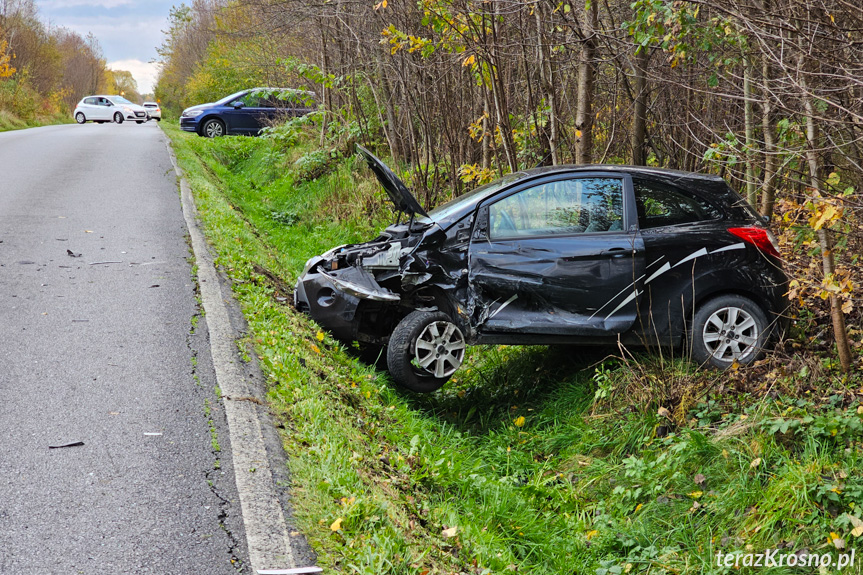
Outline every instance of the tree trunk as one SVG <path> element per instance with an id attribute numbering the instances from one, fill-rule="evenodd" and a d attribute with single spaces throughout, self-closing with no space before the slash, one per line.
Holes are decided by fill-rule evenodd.
<path id="1" fill-rule="evenodd" d="M 762 104 L 762 127 L 764 143 L 764 153 L 765 159 L 763 175 L 763 184 L 760 213 L 765 216 L 772 217 L 775 203 L 775 193 L 776 185 L 775 180 L 777 169 L 777 154 L 775 136 L 775 119 L 772 108 L 770 89 L 770 69 L 767 57 L 764 57 L 762 64 L 763 97 Z"/>
<path id="2" fill-rule="evenodd" d="M 544 3 L 540 2 L 535 6 L 534 12 L 536 20 L 537 36 L 539 44 L 538 51 L 540 78 L 545 99 L 549 109 L 549 150 L 553 165 L 559 164 L 558 151 L 558 116 L 554 85 L 553 72 L 548 51 L 548 43 L 543 30 L 543 21 L 545 17 Z"/>
<path id="3" fill-rule="evenodd" d="M 798 62 L 802 73 L 799 80 L 802 91 L 805 113 L 807 146 L 806 157 L 810 174 L 811 186 L 818 194 L 821 190 L 820 168 L 818 154 L 818 133 L 814 117 L 815 111 L 811 96 L 808 92 L 803 67 L 804 59 L 801 55 Z M 831 292 L 829 298 L 834 336 L 837 348 L 837 352 L 843 372 L 848 373 L 852 367 L 852 361 L 845 319 L 838 297 Z M 821 252 L 823 273 L 825 278 L 829 278 L 834 273 L 835 265 L 832 240 L 830 232 L 827 228 L 823 227 L 816 231 Z"/>
<path id="4" fill-rule="evenodd" d="M 631 139 L 632 157 L 632 164 L 637 166 L 646 165 L 645 143 L 646 135 L 647 88 L 646 71 L 649 61 L 649 47 L 641 47 L 639 52 L 635 55 L 634 66 L 635 80 L 633 110 L 633 123 Z"/>
<path id="5" fill-rule="evenodd" d="M 754 148 L 755 144 L 754 139 L 754 118 L 752 100 L 752 65 L 750 55 L 744 55 L 743 74 L 744 111 L 745 151 L 745 162 L 746 196 L 749 203 L 753 208 L 757 209 L 757 189 L 755 180 L 754 157 L 755 152 Z"/>
<path id="6" fill-rule="evenodd" d="M 596 30 L 598 26 L 598 4 L 595 0 L 585 4 L 583 33 L 584 37 L 579 65 L 577 96 L 576 125 L 576 164 L 589 164 L 592 160 L 593 139 L 592 134 L 593 120 L 594 64 L 596 49 Z"/>

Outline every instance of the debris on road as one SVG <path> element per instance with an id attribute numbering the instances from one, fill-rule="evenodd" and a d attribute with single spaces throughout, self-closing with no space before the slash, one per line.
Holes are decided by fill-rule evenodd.
<path id="1" fill-rule="evenodd" d="M 144 432 L 143 435 L 146 436 L 161 436 L 164 435 L 160 432 Z"/>
<path id="2" fill-rule="evenodd" d="M 81 257 L 82 254 L 80 253 L 75 254 L 72 250 L 68 249 L 67 250 L 67 255 L 74 258 Z"/>
<path id="3" fill-rule="evenodd" d="M 79 442 L 75 442 L 61 445 L 52 446 L 48 446 L 49 449 L 55 449 L 73 447 L 77 446 L 81 446 L 85 445 L 83 441 L 77 441 Z"/>
<path id="4" fill-rule="evenodd" d="M 121 261 L 100 261 L 96 262 L 92 262 L 87 265 L 92 265 L 109 264 L 124 263 Z"/>

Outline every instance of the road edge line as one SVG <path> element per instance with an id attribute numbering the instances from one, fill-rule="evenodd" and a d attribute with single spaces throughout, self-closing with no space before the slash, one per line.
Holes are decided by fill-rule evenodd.
<path id="1" fill-rule="evenodd" d="M 205 320 L 208 327 L 211 356 L 217 383 L 224 398 L 222 402 L 226 416 L 236 485 L 239 496 L 248 549 L 251 573 L 266 569 L 281 568 L 297 568 L 283 509 L 276 491 L 272 471 L 270 467 L 256 405 L 249 401 L 233 401 L 227 398 L 249 397 L 253 393 L 236 361 L 238 357 L 226 302 L 232 295 L 223 296 L 219 279 L 207 243 L 197 222 L 197 211 L 189 184 L 179 166 L 169 138 L 163 133 L 167 150 L 179 182 L 181 205 L 198 268 L 198 280 Z"/>

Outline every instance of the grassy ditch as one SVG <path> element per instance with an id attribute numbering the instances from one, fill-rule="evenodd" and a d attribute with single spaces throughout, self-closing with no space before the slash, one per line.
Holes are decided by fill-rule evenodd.
<path id="1" fill-rule="evenodd" d="M 779 547 L 788 552 L 832 554 L 860 546 L 863 524 L 863 390 L 859 376 L 841 379 L 831 371 L 831 360 L 812 354 L 793 359 L 776 356 L 752 368 L 722 375 L 696 371 L 678 358 L 538 347 L 489 347 L 472 349 L 458 377 L 434 395 L 415 395 L 395 389 L 384 373 L 362 362 L 288 305 L 290 288 L 307 258 L 338 244 L 367 239 L 390 221 L 379 188 L 354 159 L 319 150 L 303 139 L 224 138 L 213 141 L 182 133 L 173 124 L 163 123 L 192 187 L 208 238 L 250 325 L 245 351 L 258 357 L 268 378 L 270 407 L 281 422 L 292 475 L 294 512 L 325 568 L 334 572 L 373 574 L 502 573 L 652 573 L 732 573 L 738 569 L 717 566 L 716 553 L 757 552 Z M 758 573 L 820 572 L 773 566 Z"/>

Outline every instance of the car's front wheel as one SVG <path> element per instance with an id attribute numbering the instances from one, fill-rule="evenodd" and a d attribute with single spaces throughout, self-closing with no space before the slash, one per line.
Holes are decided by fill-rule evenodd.
<path id="1" fill-rule="evenodd" d="M 209 138 L 222 137 L 225 133 L 225 125 L 219 120 L 214 118 L 206 121 L 202 127 L 201 132 L 202 135 Z"/>
<path id="2" fill-rule="evenodd" d="M 114 122 L 118 124 L 122 124 L 124 120 L 122 113 L 118 112 L 116 112 L 113 117 Z"/>
<path id="3" fill-rule="evenodd" d="M 78 124 L 83 124 L 86 122 L 86 118 L 83 112 L 79 112 L 75 115 L 75 119 Z"/>
<path id="4" fill-rule="evenodd" d="M 431 392 L 440 388 L 460 366 L 463 360 L 466 346 L 464 336 L 459 328 L 444 312 L 414 311 L 408 315 L 397 325 L 390 338 L 387 353 L 387 365 L 392 378 L 399 385 L 414 392 Z"/>
<path id="5" fill-rule="evenodd" d="M 770 326 L 762 309 L 753 301 L 745 297 L 737 295 L 725 295 L 708 300 L 699 307 L 693 318 L 690 337 L 693 359 L 702 364 L 706 364 L 721 369 L 727 369 L 735 364 L 742 365 L 750 364 L 760 358 L 770 338 Z"/>

